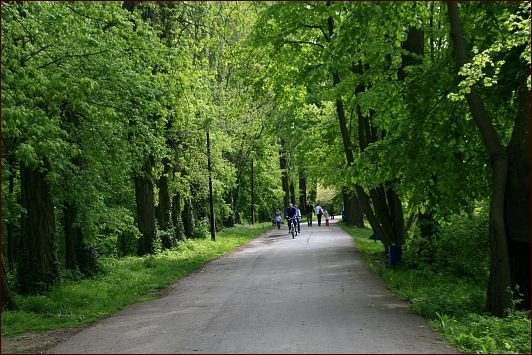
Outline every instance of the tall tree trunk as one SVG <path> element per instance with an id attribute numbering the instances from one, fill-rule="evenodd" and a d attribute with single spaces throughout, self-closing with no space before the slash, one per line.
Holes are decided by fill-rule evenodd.
<path id="1" fill-rule="evenodd" d="M 527 70 L 525 66 L 518 91 L 519 109 L 517 113 L 510 143 L 507 148 L 508 160 L 508 176 L 505 199 L 505 221 L 510 259 L 511 278 L 513 287 L 519 286 L 519 291 L 522 295 L 523 302 L 519 306 L 525 309 L 530 309 L 530 120 L 530 94 L 526 82 Z"/>
<path id="2" fill-rule="evenodd" d="M 170 163 L 168 159 L 163 159 L 163 173 L 161 177 L 157 182 L 158 190 L 158 198 L 159 202 L 157 207 L 155 209 L 159 230 L 167 232 L 171 227 L 171 221 L 170 217 L 171 213 L 171 204 L 168 186 L 168 174 L 170 170 Z M 170 249 L 175 245 L 175 241 L 172 235 L 163 232 L 161 239 L 162 249 Z"/>
<path id="3" fill-rule="evenodd" d="M 303 170 L 299 170 L 299 197 L 298 201 L 299 205 L 299 209 L 304 212 L 307 205 L 307 200 L 306 196 L 307 196 L 306 178 L 305 174 Z"/>
<path id="4" fill-rule="evenodd" d="M 492 176 L 492 189 L 489 218 L 489 234 L 491 258 L 487 303 L 486 307 L 488 311 L 497 316 L 503 316 L 506 310 L 512 306 L 510 290 L 511 286 L 510 265 L 506 232 L 504 207 L 506 198 L 505 194 L 508 174 L 508 158 L 501 141 L 495 129 L 486 112 L 480 96 L 475 87 L 472 87 L 470 93 L 466 95 L 467 102 L 474 120 L 478 128 L 491 160 Z M 457 3 L 451 0 L 448 4 L 448 13 L 451 29 L 451 36 L 458 65 L 462 68 L 468 61 L 467 55 Z"/>
<path id="5" fill-rule="evenodd" d="M 153 157 L 149 156 L 143 163 L 142 171 L 135 177 L 135 187 L 137 211 L 137 221 L 139 230 L 141 234 L 138 247 L 138 255 L 152 254 L 154 253 L 155 229 L 155 214 L 153 188 L 151 177 L 152 173 Z"/>
<path id="6" fill-rule="evenodd" d="M 194 207 L 193 205 L 190 197 L 189 197 L 185 199 L 184 203 L 184 207 L 181 214 L 183 223 L 185 236 L 188 238 L 193 238 L 194 236 L 195 223 L 194 220 Z"/>
<path id="7" fill-rule="evenodd" d="M 282 187 L 284 192 L 283 203 L 284 201 L 284 207 L 287 207 L 290 202 L 289 179 L 288 177 L 287 164 L 285 156 L 285 151 L 284 149 L 285 143 L 283 139 L 281 139 L 280 163 Z"/>
<path id="8" fill-rule="evenodd" d="M 65 202 L 63 209 L 64 223 L 65 249 L 65 267 L 68 269 L 73 270 L 77 268 L 79 269 L 78 252 L 82 241 L 81 229 L 76 225 L 76 221 L 77 211 L 75 206 L 68 202 Z"/>
<path id="9" fill-rule="evenodd" d="M 174 237 L 176 241 L 180 241 L 185 240 L 185 231 L 183 222 L 182 218 L 183 204 L 181 193 L 177 192 L 172 199 L 172 205 L 171 210 L 172 222 L 174 229 Z"/>
<path id="10" fill-rule="evenodd" d="M 363 218 L 363 210 L 360 201 L 355 193 L 350 191 L 346 188 L 342 188 L 342 192 L 344 208 L 344 214 L 346 215 L 348 224 L 356 226 L 360 228 L 364 227 Z"/>
<path id="11" fill-rule="evenodd" d="M 97 271 L 97 255 L 94 247 L 86 242 L 83 238 L 82 229 L 77 225 L 78 211 L 74 204 L 66 202 L 63 208 L 64 224 L 63 228 L 65 236 L 65 268 L 72 270 L 78 269 L 84 276 L 93 276 Z"/>
<path id="12" fill-rule="evenodd" d="M 290 203 L 295 204 L 296 204 L 296 198 L 295 187 L 294 182 L 290 182 L 289 188 L 290 192 Z"/>
<path id="13" fill-rule="evenodd" d="M 394 234 L 395 244 L 400 245 L 404 244 L 406 234 L 405 229 L 404 214 L 402 204 L 397 193 L 393 189 L 390 183 L 388 181 L 386 184 L 386 195 L 387 203 L 389 207 L 390 218 L 392 223 Z"/>
<path id="14" fill-rule="evenodd" d="M 21 205 L 26 211 L 21 220 L 22 231 L 20 257 L 17 275 L 20 292 L 24 294 L 46 291 L 49 287 L 58 280 L 59 271 L 56 252 L 57 248 L 55 233 L 55 222 L 54 211 L 50 191 L 43 172 L 29 168 L 21 164 L 20 170 L 21 184 Z"/>
<path id="15" fill-rule="evenodd" d="M 15 245 L 14 226 L 14 222 L 11 218 L 6 224 L 7 240 L 7 250 L 8 268 L 11 273 L 15 272 L 14 271 L 15 259 Z M 10 196 L 14 196 L 14 186 L 15 168 L 13 164 L 10 164 L 10 170 L 8 191 Z"/>
<path id="16" fill-rule="evenodd" d="M 176 241 L 185 240 L 185 227 L 183 221 L 183 197 L 181 191 L 176 191 L 175 195 L 172 198 L 172 223 L 174 227 L 174 238 Z M 179 150 L 177 141 L 173 140 L 175 141 L 171 141 L 171 146 L 174 153 L 174 161 L 172 165 L 172 178 L 176 180 L 183 170 L 179 164 Z"/>

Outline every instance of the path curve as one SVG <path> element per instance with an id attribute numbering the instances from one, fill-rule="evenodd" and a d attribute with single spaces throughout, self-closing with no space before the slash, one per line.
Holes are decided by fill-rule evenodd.
<path id="1" fill-rule="evenodd" d="M 408 313 L 408 304 L 400 300 L 386 289 L 380 279 L 366 268 L 354 246 L 352 238 L 333 223 L 330 227 L 302 226 L 302 233 L 292 240 L 284 226 L 252 241 L 239 250 L 205 265 L 203 269 L 182 279 L 172 286 L 168 295 L 159 299 L 135 304 L 111 317 L 97 323 L 50 350 L 49 353 L 364 353 L 457 353 L 457 350 L 447 345 L 431 329 L 423 318 Z"/>

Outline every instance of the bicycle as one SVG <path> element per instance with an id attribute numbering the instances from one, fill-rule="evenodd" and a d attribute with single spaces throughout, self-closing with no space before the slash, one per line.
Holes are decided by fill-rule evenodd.
<path id="1" fill-rule="evenodd" d="M 293 239 L 297 236 L 298 232 L 297 231 L 297 217 L 289 217 L 288 220 L 289 229 Z"/>

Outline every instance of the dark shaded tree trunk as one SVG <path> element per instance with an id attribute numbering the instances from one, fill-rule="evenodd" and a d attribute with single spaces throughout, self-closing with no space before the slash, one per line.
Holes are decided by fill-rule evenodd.
<path id="1" fill-rule="evenodd" d="M 432 241 L 436 231 L 437 225 L 430 210 L 423 213 L 418 213 L 417 218 L 417 224 L 419 227 L 420 247 L 420 251 L 423 249 L 429 249 L 430 251 Z M 426 253 L 423 253 L 424 257 L 424 261 L 430 264 L 434 263 L 434 254 L 430 252 Z"/>
<path id="2" fill-rule="evenodd" d="M 4 270 L 3 259 L 0 263 L 0 265 L 2 273 L 2 292 L 0 298 L 1 305 L 3 309 L 10 310 L 17 310 L 17 306 L 15 301 L 10 291 L 10 288 L 8 284 L 5 269 Z"/>
<path id="3" fill-rule="evenodd" d="M 77 268 L 80 269 L 78 258 L 79 250 L 81 248 L 82 238 L 82 233 L 80 228 L 76 224 L 76 220 L 77 212 L 75 207 L 71 203 L 65 202 L 63 209 L 64 223 L 65 249 L 65 267 L 68 269 L 73 270 Z"/>
<path id="4" fill-rule="evenodd" d="M 299 207 L 303 215 L 307 204 L 307 197 L 306 177 L 304 171 L 300 170 L 299 173 L 299 200 L 298 198 Z"/>
<path id="5" fill-rule="evenodd" d="M 517 113 L 510 143 L 507 148 L 508 160 L 508 176 L 505 199 L 505 221 L 510 259 L 510 266 L 511 278 L 513 287 L 519 286 L 519 291 L 522 295 L 523 302 L 518 306 L 524 309 L 530 309 L 530 116 L 530 93 L 526 84 L 526 66 L 520 79 L 521 84 L 518 90 L 519 109 Z"/>
<path id="6" fill-rule="evenodd" d="M 347 222 L 348 224 L 356 226 L 360 228 L 364 227 L 363 216 L 364 216 L 362 207 L 360 201 L 357 196 L 354 192 L 350 192 L 346 187 L 342 191 L 344 209 L 344 213 L 347 218 Z"/>
<path id="7" fill-rule="evenodd" d="M 15 261 L 15 241 L 16 239 L 14 234 L 15 230 L 13 221 L 11 218 L 7 224 L 6 222 L 7 244 L 7 250 L 8 268 L 11 273 L 15 272 L 14 271 Z M 15 173 L 14 169 L 15 169 L 14 165 L 10 165 L 10 170 L 8 190 L 10 196 L 14 196 L 14 181 Z"/>
<path id="8" fill-rule="evenodd" d="M 93 276 L 97 271 L 97 255 L 94 247 L 86 242 L 83 237 L 82 230 L 77 224 L 78 213 L 77 209 L 73 204 L 66 202 L 63 208 L 65 243 L 65 268 L 72 270 L 78 269 L 84 276 Z"/>
<path id="9" fill-rule="evenodd" d="M 316 202 L 317 194 L 317 183 L 315 180 L 311 180 L 310 184 L 310 188 L 308 192 L 308 198 L 307 200 L 309 205 Z"/>
<path id="10" fill-rule="evenodd" d="M 404 214 L 402 204 L 397 193 L 393 189 L 390 183 L 388 181 L 386 184 L 386 194 L 387 204 L 389 208 L 389 212 L 393 230 L 394 234 L 395 244 L 400 245 L 404 244 L 406 234 L 405 229 Z"/>
<path id="11" fill-rule="evenodd" d="M 187 238 L 193 238 L 194 236 L 195 223 L 194 222 L 194 215 L 193 211 L 194 211 L 192 202 L 190 198 L 186 198 L 184 202 L 184 207 L 181 215 L 183 223 L 184 229 L 184 233 Z"/>
<path id="12" fill-rule="evenodd" d="M 55 223 L 54 210 L 49 187 L 45 180 L 45 173 L 26 167 L 22 163 L 20 168 L 21 188 L 21 206 L 27 210 L 21 219 L 22 228 L 20 258 L 18 262 L 17 279 L 21 294 L 37 293 L 45 291 L 59 279 L 59 271 L 57 259 L 57 246 L 55 232 Z"/>
<path id="13" fill-rule="evenodd" d="M 140 256 L 154 253 L 155 229 L 155 214 L 153 188 L 151 179 L 153 162 L 153 157 L 149 156 L 144 162 L 141 172 L 135 178 L 135 188 L 137 212 L 137 223 L 141 235 L 138 246 L 138 255 Z"/>
<path id="14" fill-rule="evenodd" d="M 290 203 L 295 204 L 296 204 L 296 198 L 295 187 L 294 182 L 290 182 L 289 188 L 290 192 Z"/>
<path id="15" fill-rule="evenodd" d="M 497 316 L 503 317 L 507 309 L 512 306 L 511 290 L 511 278 L 507 236 L 505 224 L 505 207 L 508 170 L 508 157 L 500 139 L 486 112 L 480 96 L 475 87 L 472 87 L 470 93 L 465 96 L 472 115 L 490 157 L 492 172 L 492 189 L 489 218 L 489 233 L 491 260 L 490 267 L 490 274 L 486 307 L 488 311 Z M 461 67 L 468 62 L 467 53 L 457 3 L 451 0 L 448 4 L 448 13 L 451 29 L 451 36 L 458 65 Z"/>

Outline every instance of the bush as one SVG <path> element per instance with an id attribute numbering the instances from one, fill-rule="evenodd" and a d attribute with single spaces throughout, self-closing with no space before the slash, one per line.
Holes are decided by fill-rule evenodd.
<path id="1" fill-rule="evenodd" d="M 411 268 L 424 269 L 428 268 L 438 273 L 442 272 L 462 277 L 467 277 L 480 282 L 487 280 L 489 273 L 489 251 L 488 228 L 488 218 L 487 207 L 480 207 L 472 216 L 462 215 L 453 217 L 450 222 L 439 226 L 435 235 L 429 238 L 424 238 L 418 235 L 408 238 L 404 246 L 403 256 L 404 263 Z"/>
<path id="2" fill-rule="evenodd" d="M 210 223 L 208 218 L 202 218 L 197 221 L 195 225 L 194 230 L 193 238 L 196 239 L 205 239 L 209 237 L 210 235 Z"/>

